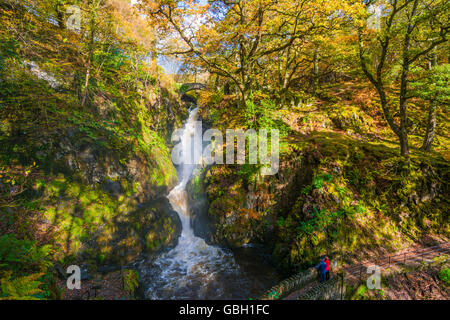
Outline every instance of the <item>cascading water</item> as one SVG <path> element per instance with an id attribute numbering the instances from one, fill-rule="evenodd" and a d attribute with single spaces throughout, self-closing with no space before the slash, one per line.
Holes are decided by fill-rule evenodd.
<path id="1" fill-rule="evenodd" d="M 253 278 L 236 262 L 233 252 L 213 246 L 208 245 L 203 239 L 195 236 L 192 228 L 186 190 L 186 186 L 190 179 L 196 166 L 187 161 L 182 160 L 188 156 L 188 151 L 201 156 L 203 146 L 193 143 L 195 126 L 195 122 L 198 117 L 198 109 L 193 109 L 190 113 L 182 132 L 180 142 L 183 147 L 181 154 L 181 163 L 178 169 L 179 179 L 179 184 L 169 192 L 168 198 L 172 207 L 178 214 L 182 224 L 182 231 L 177 246 L 173 249 L 161 255 L 149 265 L 144 264 L 144 272 L 141 272 L 147 285 L 146 296 L 151 299 L 245 299 L 254 292 L 250 289 L 253 281 L 260 287 L 261 281 Z M 275 277 L 269 281 L 274 281 Z"/>

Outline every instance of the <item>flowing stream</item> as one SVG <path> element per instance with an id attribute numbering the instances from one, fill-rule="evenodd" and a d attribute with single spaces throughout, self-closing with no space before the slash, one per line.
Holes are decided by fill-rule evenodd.
<path id="1" fill-rule="evenodd" d="M 182 160 L 178 169 L 179 183 L 167 196 L 172 207 L 178 214 L 182 224 L 182 231 L 176 247 L 169 251 L 162 254 L 155 260 L 144 265 L 143 279 L 147 285 L 146 292 L 146 297 L 150 299 L 247 299 L 252 296 L 260 294 L 278 280 L 276 272 L 253 250 L 244 248 L 233 251 L 209 245 L 201 238 L 195 236 L 192 227 L 186 187 L 197 165 L 185 164 Z M 197 108 L 190 111 L 180 138 L 183 149 L 180 157 L 186 159 L 188 151 L 194 154 L 201 155 L 203 146 L 193 143 L 194 127 L 198 117 Z"/>

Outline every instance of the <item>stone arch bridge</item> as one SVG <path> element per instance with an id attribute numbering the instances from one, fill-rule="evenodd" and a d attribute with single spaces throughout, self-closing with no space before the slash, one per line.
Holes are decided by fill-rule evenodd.
<path id="1" fill-rule="evenodd" d="M 181 95 L 181 99 L 182 101 L 191 105 L 195 105 L 198 103 L 197 102 L 196 98 L 195 98 L 190 95 L 186 94 L 186 93 L 190 91 L 201 90 L 206 90 L 208 89 L 206 84 L 200 83 L 183 83 L 180 88 L 179 91 Z"/>
<path id="2" fill-rule="evenodd" d="M 189 91 L 198 90 L 205 90 L 207 89 L 207 85 L 202 83 L 183 83 L 180 88 L 180 92 L 183 93 L 185 93 Z"/>

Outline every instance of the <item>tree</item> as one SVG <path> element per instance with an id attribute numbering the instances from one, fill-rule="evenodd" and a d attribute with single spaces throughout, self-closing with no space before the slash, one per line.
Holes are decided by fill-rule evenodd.
<path id="1" fill-rule="evenodd" d="M 428 108 L 426 124 L 426 130 L 421 149 L 429 153 L 431 149 L 435 134 L 437 125 L 437 112 L 440 106 L 447 109 L 450 103 L 450 65 L 448 64 L 437 65 L 437 61 L 436 54 L 433 54 L 426 69 L 413 70 L 412 72 L 415 77 L 411 82 L 412 97 L 420 98 L 423 103 L 428 104 Z M 444 113 L 449 111 L 444 109 Z"/>
<path id="2" fill-rule="evenodd" d="M 89 0 L 87 8 L 88 14 L 88 23 L 85 31 L 88 35 L 86 41 L 87 52 L 87 56 L 85 59 L 85 65 L 86 71 L 85 76 L 84 89 L 82 97 L 81 105 L 85 106 L 88 94 L 89 81 L 91 74 L 91 70 L 93 62 L 95 46 L 96 44 L 95 38 L 98 31 L 99 20 L 98 17 L 102 0 Z"/>
<path id="3" fill-rule="evenodd" d="M 449 19 L 449 2 L 444 0 L 421 1 L 417 0 L 392 0 L 390 1 L 367 1 L 366 5 L 376 5 L 382 8 L 380 30 L 372 30 L 362 23 L 358 28 L 360 62 L 363 72 L 377 90 L 384 116 L 388 124 L 399 139 L 402 156 L 409 158 L 408 129 L 409 124 L 408 115 L 408 100 L 411 99 L 409 84 L 410 71 L 429 53 L 435 48 L 448 41 Z M 387 85 L 391 79 L 396 89 L 396 101 L 389 101 Z M 397 105 L 398 118 L 393 115 L 393 105 Z M 368 15 L 363 15 L 365 19 Z"/>
<path id="4" fill-rule="evenodd" d="M 310 37 L 327 29 L 339 16 L 338 12 L 348 10 L 350 1 L 303 1 L 247 0 L 243 1 L 225 0 L 214 0 L 203 6 L 199 5 L 193 1 L 184 1 L 142 0 L 141 9 L 152 17 L 161 30 L 179 40 L 180 49 L 165 54 L 183 54 L 193 63 L 221 77 L 233 82 L 239 93 L 240 106 L 244 106 L 252 91 L 258 88 L 265 80 L 270 79 L 273 75 L 265 73 L 265 69 L 277 70 L 273 63 L 278 63 L 281 69 L 277 77 L 280 81 L 281 90 L 285 92 L 302 62 L 299 52 L 303 42 Z M 202 16 L 202 26 L 191 26 L 189 15 L 193 17 Z"/>

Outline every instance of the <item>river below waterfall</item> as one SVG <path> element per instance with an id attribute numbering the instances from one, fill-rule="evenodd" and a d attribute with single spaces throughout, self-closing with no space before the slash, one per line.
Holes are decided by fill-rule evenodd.
<path id="1" fill-rule="evenodd" d="M 264 258 L 261 250 L 253 247 L 240 248 L 232 250 L 209 245 L 201 238 L 195 236 L 191 224 L 191 215 L 187 198 L 186 187 L 196 167 L 188 161 L 182 161 L 178 168 L 179 184 L 169 192 L 168 199 L 173 209 L 177 212 L 182 224 L 182 231 L 176 247 L 162 254 L 152 261 L 143 261 L 139 266 L 141 278 L 146 287 L 145 297 L 149 299 L 245 299 L 257 297 L 279 281 L 278 273 Z M 202 150 L 201 144 L 193 143 L 195 126 L 198 116 L 196 108 L 190 111 L 189 116 L 180 135 L 180 142 L 183 147 L 181 154 L 181 159 L 201 154 Z"/>

